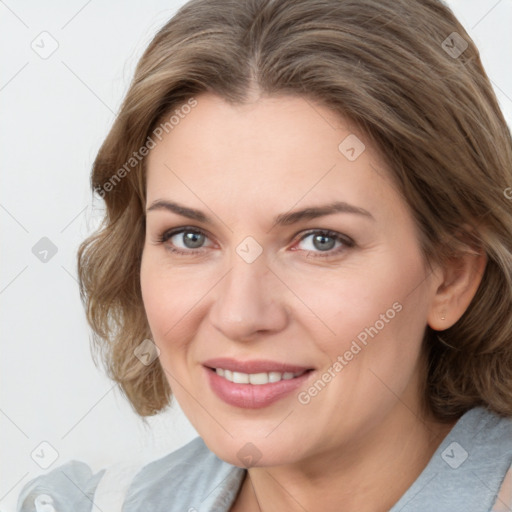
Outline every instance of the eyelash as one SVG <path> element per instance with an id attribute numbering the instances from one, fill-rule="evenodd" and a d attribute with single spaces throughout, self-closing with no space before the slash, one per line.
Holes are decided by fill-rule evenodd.
<path id="1" fill-rule="evenodd" d="M 326 258 L 335 256 L 347 249 L 355 246 L 355 242 L 349 237 L 333 231 L 325 229 L 313 229 L 304 233 L 302 237 L 296 242 L 299 243 L 309 236 L 319 234 L 331 238 L 343 243 L 343 246 L 327 251 L 306 251 L 308 258 L 312 253 L 314 257 Z M 182 233 L 188 233 L 201 234 L 208 238 L 208 235 L 203 231 L 197 228 L 187 227 L 181 227 L 171 230 L 165 231 L 158 236 L 156 242 L 159 244 L 164 244 L 175 235 Z M 173 253 L 185 256 L 197 256 L 201 253 L 203 248 L 184 250 L 174 247 L 170 245 L 166 245 L 166 249 Z"/>

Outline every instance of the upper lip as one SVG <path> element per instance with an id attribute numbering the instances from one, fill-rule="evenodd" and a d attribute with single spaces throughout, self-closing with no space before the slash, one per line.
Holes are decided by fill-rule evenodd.
<path id="1" fill-rule="evenodd" d="M 205 361 L 203 365 L 212 368 L 220 368 L 232 371 L 249 374 L 271 372 L 279 372 L 283 373 L 287 372 L 296 373 L 312 369 L 307 367 L 268 360 L 258 360 L 240 361 L 230 358 L 216 358 Z"/>

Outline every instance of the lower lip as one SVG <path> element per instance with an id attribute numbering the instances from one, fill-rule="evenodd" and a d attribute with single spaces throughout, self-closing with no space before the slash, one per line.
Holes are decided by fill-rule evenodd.
<path id="1" fill-rule="evenodd" d="M 259 385 L 247 384 L 239 384 L 231 382 L 220 376 L 212 369 L 205 367 L 211 388 L 216 395 L 225 402 L 232 406 L 249 409 L 257 409 L 265 407 L 279 400 L 298 388 L 311 376 L 312 371 L 308 371 L 298 377 L 273 383 Z"/>

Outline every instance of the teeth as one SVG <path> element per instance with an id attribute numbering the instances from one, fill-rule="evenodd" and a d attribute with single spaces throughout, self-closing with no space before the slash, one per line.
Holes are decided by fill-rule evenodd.
<path id="1" fill-rule="evenodd" d="M 249 374 L 249 382 L 252 384 L 258 385 L 265 384 L 269 382 L 269 377 L 267 373 L 258 373 L 256 374 Z"/>
<path id="2" fill-rule="evenodd" d="M 303 374 L 307 370 L 296 373 L 288 372 L 280 373 L 282 372 L 265 372 L 253 374 L 248 374 L 240 372 L 232 372 L 232 371 L 220 368 L 216 368 L 215 370 L 218 375 L 233 383 L 242 384 L 247 384 L 260 385 L 277 382 L 283 380 L 290 380 Z"/>
<path id="3" fill-rule="evenodd" d="M 235 383 L 244 384 L 248 384 L 249 382 L 249 374 L 242 373 L 238 372 L 233 372 L 232 374 L 233 382 Z"/>
<path id="4" fill-rule="evenodd" d="M 282 374 L 278 372 L 269 372 L 268 375 L 268 382 L 270 382 L 271 383 L 280 381 L 282 377 Z"/>

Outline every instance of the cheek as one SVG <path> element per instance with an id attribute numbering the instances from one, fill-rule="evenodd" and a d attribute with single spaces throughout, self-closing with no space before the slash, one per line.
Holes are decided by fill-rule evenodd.
<path id="1" fill-rule="evenodd" d="M 170 269 L 156 254 L 143 254 L 140 277 L 142 297 L 147 318 L 155 343 L 160 349 L 164 355 L 172 348 L 179 348 L 174 343 L 170 344 L 167 340 L 180 340 L 185 339 L 183 329 L 186 324 L 187 313 L 197 299 L 197 294 L 190 284 L 193 280 L 188 280 L 189 286 L 184 282 L 184 278 L 174 269 Z"/>
<path id="2" fill-rule="evenodd" d="M 172 375 L 181 375 L 180 382 L 187 379 L 186 369 L 190 358 L 194 359 L 194 346 L 193 341 L 210 305 L 208 293 L 214 286 L 220 276 L 210 268 L 191 265 L 180 266 L 170 263 L 166 252 L 149 247 L 142 257 L 140 277 L 142 297 L 147 318 L 154 342 L 160 350 L 160 360 L 163 367 Z M 171 387 L 176 383 L 170 382 Z"/>
<path id="3" fill-rule="evenodd" d="M 285 279 L 294 293 L 306 307 L 302 308 L 306 314 L 298 318 L 303 324 L 308 323 L 309 329 L 314 329 L 324 339 L 331 339 L 333 345 L 353 338 L 375 324 L 380 332 L 394 321 L 407 293 L 408 283 L 414 281 L 416 270 L 397 272 L 400 266 L 375 258 L 374 261 L 355 264 L 351 266 L 342 266 L 338 269 L 319 269 L 317 273 L 306 277 L 302 274 L 289 272 Z M 360 337 L 364 342 L 364 333 Z"/>
<path id="4" fill-rule="evenodd" d="M 289 274 L 288 282 L 298 297 L 302 297 L 309 309 L 308 313 L 296 318 L 315 339 L 319 349 L 328 355 L 328 362 L 336 361 L 337 357 L 346 355 L 347 366 L 369 365 L 385 369 L 385 374 L 391 377 L 402 362 L 409 362 L 414 367 L 426 323 L 428 292 L 420 257 L 415 251 L 405 252 L 382 251 L 370 254 L 367 261 L 351 268 L 347 265 L 343 269 L 320 273 L 313 279 L 298 279 Z M 351 362 L 360 361 L 359 365 Z"/>

